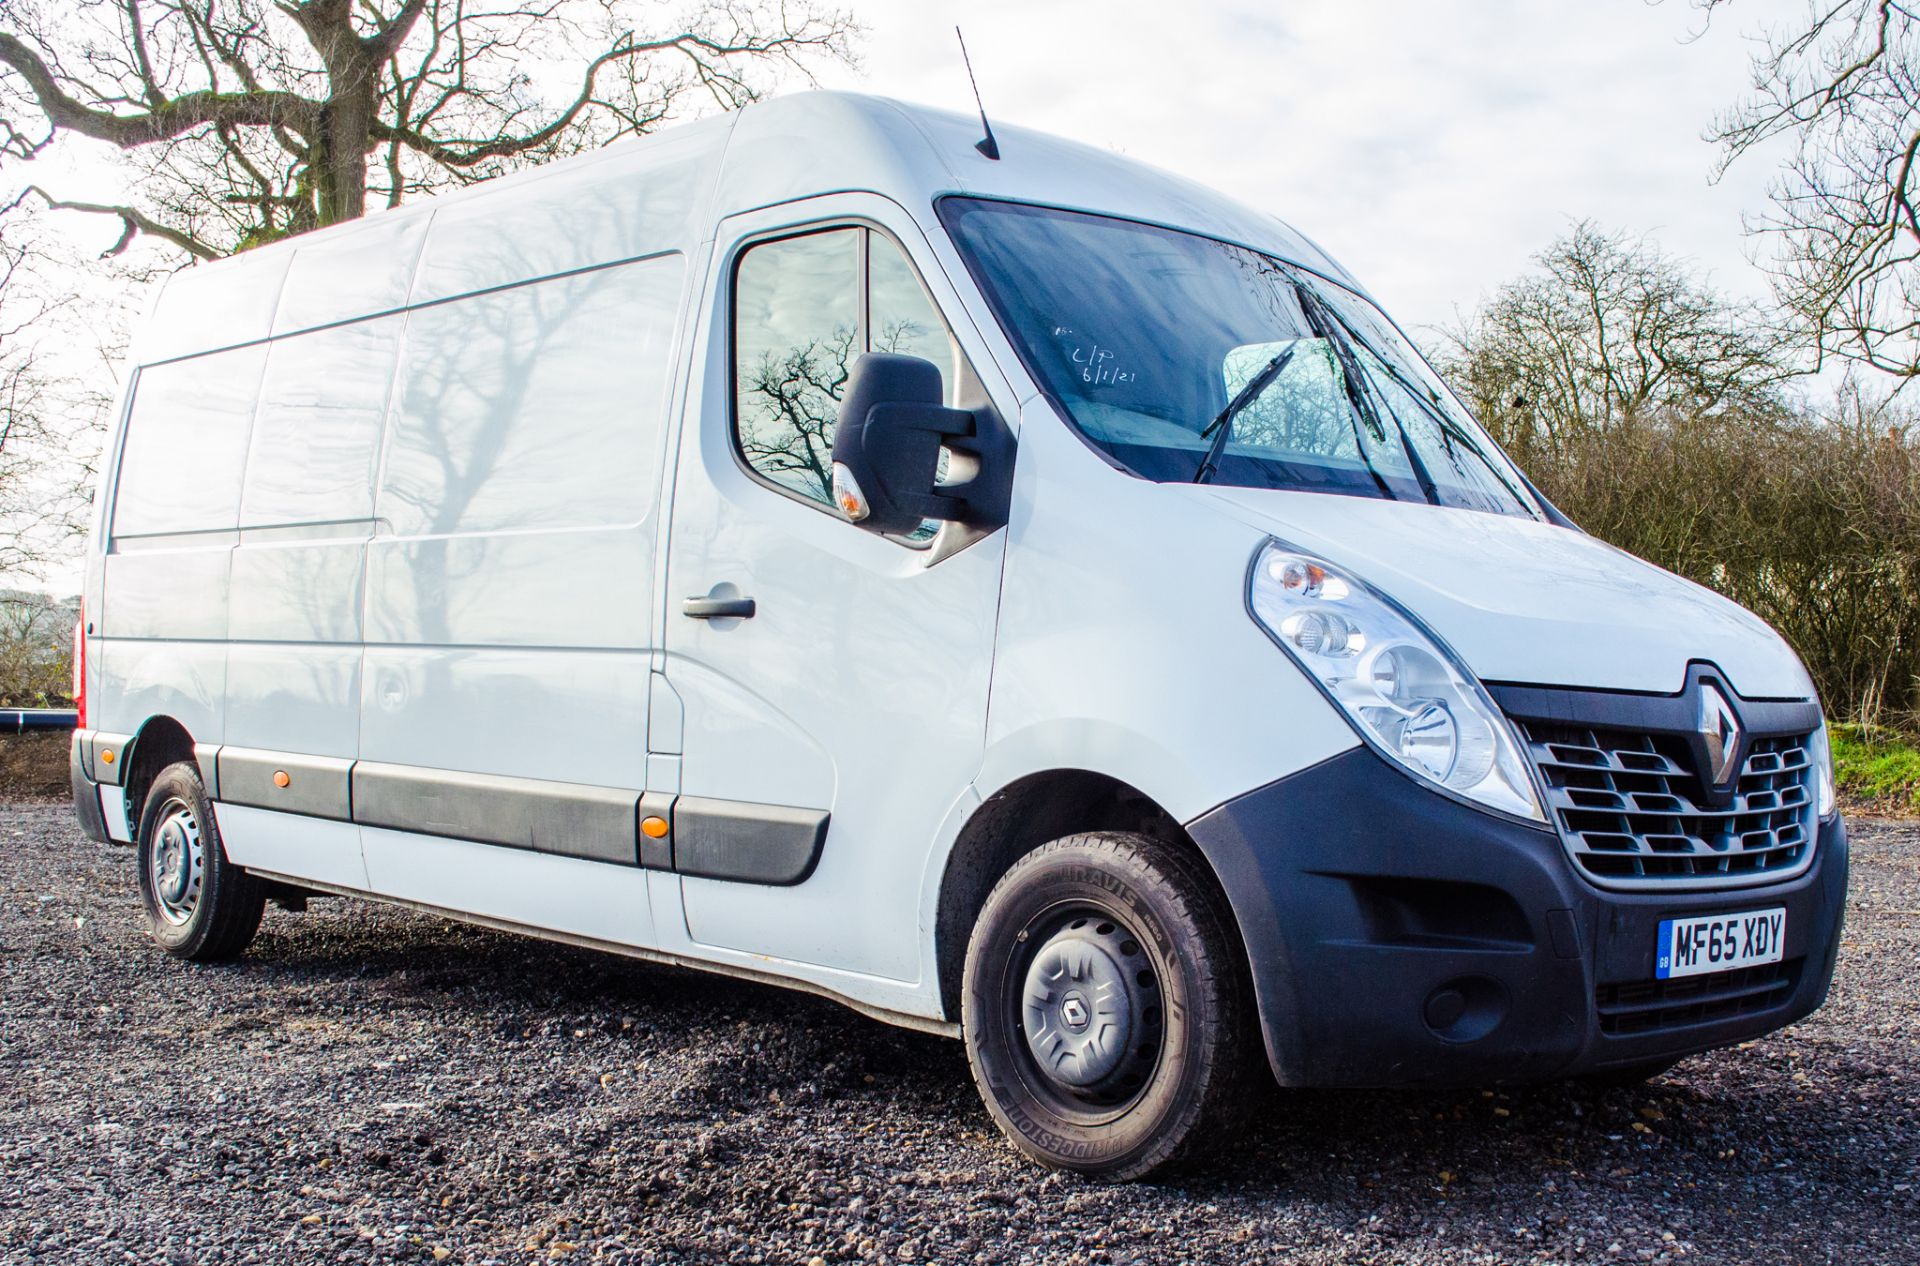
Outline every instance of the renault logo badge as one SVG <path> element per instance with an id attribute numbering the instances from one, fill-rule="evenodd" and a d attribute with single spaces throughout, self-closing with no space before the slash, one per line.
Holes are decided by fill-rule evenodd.
<path id="1" fill-rule="evenodd" d="M 1727 698 L 1715 685 L 1703 682 L 1700 693 L 1700 710 L 1698 730 L 1704 743 L 1707 779 L 1715 787 L 1725 787 L 1731 783 L 1737 771 L 1743 734 L 1739 720 Z"/>

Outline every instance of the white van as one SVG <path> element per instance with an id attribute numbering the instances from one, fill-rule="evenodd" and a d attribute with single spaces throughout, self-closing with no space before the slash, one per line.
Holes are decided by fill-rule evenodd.
<path id="1" fill-rule="evenodd" d="M 1798 658 L 1760 619 L 1579 532 L 1527 483 L 1346 271 L 1284 223 L 1117 155 L 1008 127 L 989 157 L 975 119 L 855 95 L 799 94 L 179 273 L 142 331 L 102 474 L 78 636 L 85 709 L 74 750 L 74 799 L 89 835 L 136 844 L 140 887 L 157 941 L 189 960 L 238 955 L 270 900 L 357 894 L 597 948 L 801 987 L 894 1022 L 963 1038 L 988 1110 L 1040 1162 L 1115 1177 L 1142 1175 L 1215 1136 L 1260 1060 L 1284 1086 L 1379 1086 L 1653 1074 L 1686 1054 L 1764 1034 L 1817 1008 L 1831 980 L 1848 863 L 1818 702 Z"/>

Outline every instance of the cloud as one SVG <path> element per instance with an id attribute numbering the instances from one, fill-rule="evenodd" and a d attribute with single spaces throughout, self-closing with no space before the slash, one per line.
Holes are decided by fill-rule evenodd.
<path id="1" fill-rule="evenodd" d="M 991 115 L 1111 148 L 1210 184 L 1292 222 L 1339 257 L 1406 323 L 1440 322 L 1527 267 L 1529 258 L 1579 217 L 1657 238 L 1663 247 L 1711 270 L 1720 285 L 1743 295 L 1764 293 L 1764 278 L 1747 261 L 1740 217 L 1763 209 L 1771 162 L 1755 155 L 1717 186 L 1708 182 L 1716 154 L 1700 135 L 1747 87 L 1748 31 L 1801 16 L 1801 0 L 1742 0 L 1695 41 L 1701 16 L 1682 0 L 1586 0 L 1578 5 L 1452 0 L 1290 0 L 1286 3 L 1015 3 L 1010 0 L 862 0 L 856 11 L 868 29 L 863 74 L 835 72 L 825 83 L 958 108 L 972 103 L 951 30 L 962 22 Z"/>

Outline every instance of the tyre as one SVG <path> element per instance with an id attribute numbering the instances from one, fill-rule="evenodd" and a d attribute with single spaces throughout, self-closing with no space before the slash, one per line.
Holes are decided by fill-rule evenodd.
<path id="1" fill-rule="evenodd" d="M 236 958 L 253 939 L 262 918 L 266 896 L 265 885 L 233 865 L 225 855 L 212 809 L 196 767 L 188 761 L 167 766 L 155 779 L 147 795 L 136 835 L 138 886 L 152 936 L 169 954 L 198 963 Z"/>
<path id="2" fill-rule="evenodd" d="M 1680 1058 L 1662 1058 L 1639 1063 L 1616 1066 L 1581 1075 L 1577 1081 L 1596 1090 L 1628 1089 L 1639 1086 L 1660 1076 L 1678 1064 Z"/>
<path id="3" fill-rule="evenodd" d="M 989 894 L 972 932 L 965 965 L 962 1024 L 972 1073 L 990 1114 L 1016 1147 L 1041 1164 L 1111 1180 L 1137 1179 L 1223 1141 L 1235 1092 L 1249 1065 L 1243 956 L 1223 902 L 1201 862 L 1143 835 L 1103 833 L 1072 836 L 1047 844 L 1016 863 Z"/>

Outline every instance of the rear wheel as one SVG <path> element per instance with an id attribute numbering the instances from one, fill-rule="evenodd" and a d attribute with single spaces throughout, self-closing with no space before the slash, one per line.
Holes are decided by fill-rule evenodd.
<path id="1" fill-rule="evenodd" d="M 237 957 L 253 939 L 263 915 L 266 893 L 263 883 L 228 862 L 197 768 L 187 761 L 170 765 L 155 778 L 148 793 L 136 836 L 138 884 L 151 935 L 169 954 L 193 961 L 217 961 Z"/>
<path id="2" fill-rule="evenodd" d="M 1243 974 L 1228 912 L 1198 860 L 1141 835 L 1100 832 L 1053 841 L 1017 862 L 990 893 L 974 928 L 965 969 L 963 1025 L 973 1075 L 992 1117 L 1019 1149 L 1042 1164 L 1111 1179 L 1136 1179 L 1221 1141 L 1234 1091 L 1247 1065 Z"/>

